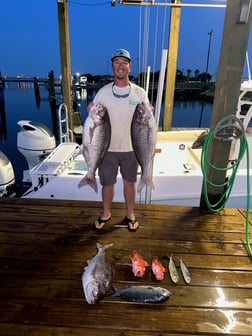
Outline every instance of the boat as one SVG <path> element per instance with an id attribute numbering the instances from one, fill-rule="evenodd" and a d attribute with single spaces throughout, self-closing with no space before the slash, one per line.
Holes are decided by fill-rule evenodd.
<path id="1" fill-rule="evenodd" d="M 28 163 L 29 169 L 25 171 L 23 181 L 31 185 L 22 197 L 29 198 L 101 201 L 101 189 L 97 176 L 98 191 L 97 193 L 87 185 L 78 189 L 78 184 L 87 171 L 87 166 L 82 153 L 82 145 L 72 141 L 62 141 L 57 147 L 53 136 L 47 126 L 25 120 L 17 122 L 20 128 L 17 139 L 18 149 L 25 157 Z M 203 174 L 201 158 L 202 154 L 202 145 L 199 140 L 210 130 L 200 129 L 183 129 L 165 132 L 161 131 L 157 135 L 156 152 L 153 164 L 152 175 L 155 189 L 150 190 L 149 186 L 136 195 L 136 202 L 179 205 L 199 206 L 203 182 Z M 225 206 L 245 208 L 248 194 L 247 183 L 247 173 L 252 179 L 251 159 L 248 166 L 246 154 L 239 163 L 232 190 Z M 243 131 L 240 135 L 245 137 L 250 152 L 252 152 L 252 130 L 249 126 L 252 114 L 252 82 L 241 85 L 241 90 L 235 118 L 241 123 Z M 114 202 L 124 202 L 122 177 L 118 175 L 115 187 Z M 238 138 L 232 146 L 232 156 L 229 162 L 236 162 L 239 155 L 240 141 Z M 139 182 L 141 172 L 139 171 L 137 184 Z"/>
<path id="2" fill-rule="evenodd" d="M 136 195 L 136 202 L 198 206 L 199 205 L 203 179 L 201 167 L 201 148 L 192 148 L 193 144 L 202 133 L 202 130 L 180 130 L 182 131 L 158 132 L 157 149 L 153 166 L 153 176 L 154 190 L 147 189 Z M 78 184 L 81 179 L 87 172 L 87 166 L 82 154 L 81 146 L 74 142 L 65 142 L 56 147 L 43 161 L 30 170 L 28 180 L 26 175 L 26 182 L 31 182 L 32 187 L 22 196 L 26 198 L 35 198 L 101 201 L 101 192 L 99 182 L 98 183 L 98 191 L 96 194 L 88 185 L 78 189 Z M 228 203 L 226 207 L 246 207 L 247 188 L 246 179 L 246 161 L 244 158 L 240 164 Z M 124 202 L 122 178 L 118 175 L 115 189 L 114 202 Z M 252 150 L 252 133 L 247 135 L 250 151 Z M 252 175 L 252 171 L 250 168 L 250 180 Z M 140 176 L 139 170 L 139 177 L 137 183 L 139 182 Z"/>
<path id="3" fill-rule="evenodd" d="M 0 197 L 7 196 L 11 196 L 9 195 L 13 194 L 13 189 L 15 185 L 15 179 L 14 170 L 11 162 L 7 157 L 1 150 L 0 153 Z"/>

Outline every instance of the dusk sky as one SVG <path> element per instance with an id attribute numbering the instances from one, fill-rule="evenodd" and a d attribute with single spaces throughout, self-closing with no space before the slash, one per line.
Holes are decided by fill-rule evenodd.
<path id="1" fill-rule="evenodd" d="M 152 6 L 148 9 L 144 6 L 123 6 L 118 4 L 112 7 L 109 0 L 68 0 L 71 69 L 71 73 L 90 73 L 94 75 L 112 74 L 110 59 L 113 50 L 124 47 L 130 51 L 133 65 L 132 74 L 137 75 L 139 68 L 139 63 L 142 64 L 141 53 L 139 59 L 139 36 L 141 31 L 141 40 L 143 40 L 143 25 L 146 12 L 150 16 L 147 66 L 151 66 L 151 72 L 160 70 L 161 50 L 168 47 L 168 33 L 170 13 L 170 6 Z M 0 44 L 0 70 L 3 76 L 14 76 L 18 75 L 46 77 L 50 70 L 54 70 L 55 77 L 61 75 L 58 30 L 57 0 L 7 0 L 1 1 L 0 8 L 1 15 L 0 26 L 1 35 Z M 186 71 L 187 69 L 205 71 L 210 32 L 212 30 L 211 46 L 208 71 L 215 79 L 218 66 L 225 12 L 225 8 L 210 8 L 182 7 L 180 29 L 177 69 Z M 223 3 L 223 1 L 197 0 L 183 0 L 182 3 Z M 252 40 L 251 35 L 248 50 L 251 62 L 252 56 Z M 162 0 L 163 4 L 171 0 Z M 244 77 L 248 74 L 245 68 Z M 140 64 L 140 71 L 144 70 Z M 142 27 L 140 31 L 140 21 Z"/>

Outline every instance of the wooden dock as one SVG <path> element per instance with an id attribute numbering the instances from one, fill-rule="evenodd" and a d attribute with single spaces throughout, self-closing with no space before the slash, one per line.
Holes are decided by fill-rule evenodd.
<path id="1" fill-rule="evenodd" d="M 97 202 L 47 200 L 36 200 L 16 198 L 0 198 L 0 322 L 1 334 L 5 336 L 70 336 L 96 336 L 103 335 L 138 336 L 227 335 L 252 335 L 252 259 L 248 256 L 245 244 L 245 211 L 241 209 L 225 209 L 218 213 L 213 213 L 190 207 L 155 205 L 136 205 L 136 213 L 141 226 L 135 234 L 130 232 L 119 224 L 125 214 L 124 204 L 114 203 L 112 211 L 112 218 L 102 233 L 95 233 L 91 226 L 101 211 L 101 203 Z M 142 304 L 129 302 L 119 297 L 107 297 L 95 305 L 86 304 L 82 290 L 81 277 L 86 261 L 95 255 L 97 241 L 103 244 L 114 242 L 113 247 L 107 250 L 107 255 L 113 264 L 116 271 L 113 285 L 118 288 L 124 288 L 129 285 L 146 284 L 167 288 L 173 294 L 169 300 L 160 304 Z M 131 253 L 134 248 L 150 263 L 153 256 L 157 256 L 167 269 L 171 253 L 178 266 L 178 258 L 182 257 L 191 270 L 192 281 L 189 286 L 181 279 L 178 284 L 172 283 L 167 270 L 164 281 L 159 282 L 154 278 L 149 266 L 143 278 L 135 278 L 129 266 Z"/>

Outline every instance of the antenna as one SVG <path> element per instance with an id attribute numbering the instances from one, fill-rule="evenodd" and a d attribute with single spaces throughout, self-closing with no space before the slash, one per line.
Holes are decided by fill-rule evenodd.
<path id="1" fill-rule="evenodd" d="M 248 71 L 248 79 L 250 82 L 251 78 L 250 67 L 248 53 L 246 50 L 246 59 Z"/>

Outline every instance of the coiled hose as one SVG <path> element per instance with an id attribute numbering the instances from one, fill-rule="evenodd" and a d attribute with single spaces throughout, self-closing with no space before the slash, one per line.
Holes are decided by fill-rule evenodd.
<path id="1" fill-rule="evenodd" d="M 250 171 L 249 162 L 249 149 L 247 140 L 244 134 L 239 137 L 240 145 L 239 152 L 237 160 L 233 160 L 230 166 L 223 168 L 217 167 L 212 164 L 208 159 L 209 147 L 213 137 L 215 137 L 216 131 L 215 129 L 211 129 L 208 133 L 203 144 L 202 150 L 201 161 L 201 168 L 203 176 L 203 191 L 205 200 L 208 207 L 212 212 L 217 212 L 224 208 L 227 202 L 231 192 L 234 182 L 239 165 L 245 153 L 247 158 L 247 189 L 246 212 L 246 243 L 248 252 L 252 258 L 252 250 L 250 245 L 249 234 L 249 220 L 250 198 L 250 182 L 249 169 Z M 231 171 L 230 177 L 226 179 L 225 183 L 218 185 L 211 182 L 207 177 L 207 172 L 208 166 L 217 171 Z M 208 184 L 217 187 L 226 188 L 223 194 L 220 198 L 215 204 L 211 204 L 208 197 Z"/>

